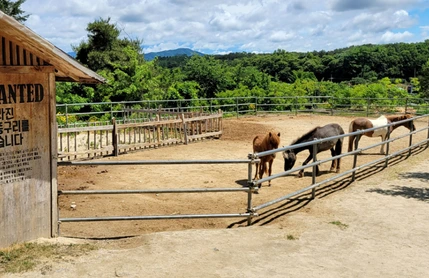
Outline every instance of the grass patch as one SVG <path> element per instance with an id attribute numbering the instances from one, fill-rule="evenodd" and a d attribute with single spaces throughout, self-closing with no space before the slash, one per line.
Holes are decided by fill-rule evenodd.
<path id="1" fill-rule="evenodd" d="M 287 235 L 286 239 L 287 237 L 287 240 L 294 240 L 298 239 L 296 238 L 292 235 L 288 234 L 290 235 Z"/>
<path id="2" fill-rule="evenodd" d="M 16 244 L 4 249 L 0 249 L 0 274 L 5 273 L 18 273 L 33 270 L 37 265 L 42 264 L 48 260 L 50 261 L 54 260 L 55 261 L 64 260 L 68 258 L 77 257 L 86 254 L 90 251 L 98 249 L 96 246 L 89 244 L 68 244 L 70 245 L 52 244 L 24 243 L 22 244 Z"/>
<path id="3" fill-rule="evenodd" d="M 344 229 L 348 228 L 348 225 L 343 223 L 339 221 L 333 221 L 328 223 L 331 224 L 338 226 L 339 228 L 344 230 Z"/>

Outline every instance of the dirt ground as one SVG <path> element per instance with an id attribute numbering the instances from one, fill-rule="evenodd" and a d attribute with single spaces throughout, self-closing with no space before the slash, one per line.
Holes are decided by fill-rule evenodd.
<path id="1" fill-rule="evenodd" d="M 429 241 L 427 234 L 429 223 L 428 155 L 429 150 L 415 149 L 411 157 L 402 156 L 391 160 L 387 168 L 377 165 L 357 171 L 355 182 L 348 176 L 317 188 L 315 200 L 307 193 L 261 210 L 249 228 L 245 219 L 237 218 L 61 223 L 61 237 L 50 241 L 66 242 L 81 239 L 104 239 L 94 241 L 103 248 L 78 259 L 60 263 L 53 262 L 43 276 L 39 270 L 17 276 L 22 277 L 88 277 L 349 277 L 424 277 L 429 272 Z M 122 166 L 63 166 L 58 169 L 59 190 L 199 188 L 233 188 L 246 186 L 248 171 L 246 164 L 199 164 L 159 166 L 138 165 Z M 302 116 L 269 115 L 264 117 L 234 118 L 224 120 L 224 134 L 220 140 L 207 140 L 186 145 L 179 145 L 131 153 L 115 158 L 105 158 L 101 160 L 200 160 L 245 159 L 252 150 L 252 140 L 255 135 L 274 130 L 281 132 L 281 146 L 289 145 L 292 141 L 314 127 L 334 122 L 340 124 L 346 132 L 352 117 L 338 117 L 314 115 Z M 68 195 L 60 197 L 60 217 L 130 216 L 175 214 L 246 213 L 247 194 L 243 192 L 227 193 L 102 195 Z M 294 174 L 273 180 L 270 188 L 265 182 L 259 193 L 253 195 L 253 207 L 278 198 L 311 184 L 311 172 L 309 168 L 302 179 Z M 381 156 L 378 147 L 367 151 L 358 157 L 358 166 Z M 330 164 L 322 164 L 318 181 L 336 175 L 328 171 Z M 390 153 L 408 144 L 408 137 L 392 142 Z M 282 156 L 278 154 L 273 166 L 273 174 L 281 172 L 283 167 Z M 352 157 L 344 157 L 341 163 L 341 172 L 351 169 Z M 381 139 L 362 137 L 360 146 L 373 144 Z M 296 166 L 301 164 L 309 153 L 299 153 Z M 392 137 L 405 133 L 407 129 L 400 127 L 393 132 Z M 416 128 L 427 126 L 427 121 L 416 121 Z M 330 151 L 318 154 L 319 159 L 330 157 Z M 413 136 L 416 141 L 428 133 L 424 132 Z M 342 149 L 347 150 L 347 138 Z M 73 201 L 77 208 L 70 208 Z"/>

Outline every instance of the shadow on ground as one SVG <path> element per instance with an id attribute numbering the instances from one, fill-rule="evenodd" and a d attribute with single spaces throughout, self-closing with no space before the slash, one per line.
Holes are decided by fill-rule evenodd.
<path id="1" fill-rule="evenodd" d="M 409 158 L 409 154 L 406 153 L 390 158 L 387 164 L 383 161 L 375 164 L 370 167 L 366 167 L 356 171 L 353 178 L 353 174 L 348 175 L 339 180 L 333 181 L 315 189 L 314 194 L 314 199 L 312 197 L 312 193 L 308 191 L 302 194 L 278 203 L 277 206 L 270 206 L 266 211 L 258 211 L 258 216 L 252 220 L 252 225 L 256 225 L 263 226 L 268 224 L 283 216 L 303 208 L 315 199 L 321 199 L 346 188 L 355 181 L 365 180 L 375 174 L 383 171 L 387 167 L 402 163 Z M 367 191 L 381 194 L 411 198 L 421 201 L 429 202 L 429 189 L 423 188 L 416 188 L 401 186 L 395 186 L 392 190 L 372 189 Z M 424 181 L 429 181 L 429 173 L 413 173 L 409 172 L 399 175 L 403 178 L 415 178 Z M 245 225 L 247 222 L 247 218 L 230 224 L 228 228 Z M 421 147 L 417 147 L 410 152 L 415 155 L 423 151 L 427 148 Z M 239 180 L 235 183 L 248 187 L 247 180 Z"/>

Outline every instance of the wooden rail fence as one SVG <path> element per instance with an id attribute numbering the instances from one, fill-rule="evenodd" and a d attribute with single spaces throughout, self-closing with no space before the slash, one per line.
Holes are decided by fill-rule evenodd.
<path id="1" fill-rule="evenodd" d="M 215 113 L 170 111 L 162 109 L 144 109 L 134 110 L 130 109 L 126 111 L 128 115 L 134 115 L 137 113 L 144 113 L 146 117 L 129 118 L 124 123 L 118 124 L 114 118 L 110 125 L 98 125 L 79 126 L 64 128 L 58 128 L 58 149 L 60 161 L 83 159 L 112 155 L 117 155 L 131 151 L 148 148 L 156 148 L 162 146 L 174 144 L 187 144 L 193 141 L 202 140 L 208 138 L 220 138 L 222 134 L 222 117 L 223 115 L 221 110 Z"/>

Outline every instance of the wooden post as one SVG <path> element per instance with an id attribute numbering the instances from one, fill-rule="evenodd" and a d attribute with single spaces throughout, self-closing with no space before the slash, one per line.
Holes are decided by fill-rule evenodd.
<path id="1" fill-rule="evenodd" d="M 115 118 L 112 118 L 113 129 L 112 130 L 112 136 L 113 154 L 114 156 L 118 156 L 119 154 L 118 135 L 118 131 L 116 122 Z"/>
<path id="2" fill-rule="evenodd" d="M 219 109 L 218 112 L 220 116 L 218 119 L 218 124 L 216 132 L 217 131 L 222 131 L 223 129 L 223 122 L 222 124 L 223 118 L 223 113 L 221 109 Z M 220 139 L 222 135 L 221 133 L 218 137 Z"/>
<path id="3" fill-rule="evenodd" d="M 160 114 L 158 114 L 157 117 L 156 131 L 157 133 L 157 143 L 159 146 L 161 142 L 160 127 L 160 122 L 159 124 L 160 118 Z"/>
<path id="4" fill-rule="evenodd" d="M 188 143 L 187 127 L 187 123 L 186 123 L 184 114 L 183 113 L 181 114 L 182 124 L 183 128 L 185 145 L 189 144 Z"/>

